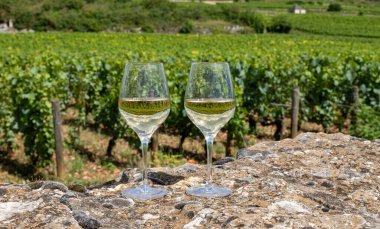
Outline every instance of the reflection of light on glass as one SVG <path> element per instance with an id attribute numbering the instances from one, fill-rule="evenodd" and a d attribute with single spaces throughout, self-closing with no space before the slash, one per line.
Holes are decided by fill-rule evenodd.
<path id="1" fill-rule="evenodd" d="M 203 197 L 218 197 L 231 195 L 232 191 L 228 188 L 216 186 L 212 185 L 212 150 L 214 138 L 221 128 L 230 120 L 234 113 L 236 104 L 231 79 L 229 72 L 229 68 L 227 63 L 192 63 L 185 98 L 185 108 L 187 115 L 194 124 L 198 127 L 205 137 L 207 148 L 207 177 L 205 186 L 197 187 L 192 187 L 186 190 L 187 193 L 191 195 Z"/>
<path id="2" fill-rule="evenodd" d="M 143 183 L 140 187 L 126 189 L 122 191 L 122 196 L 143 200 L 162 197 L 167 194 L 167 190 L 160 188 L 156 188 L 148 186 L 147 181 L 147 151 L 149 141 L 152 135 L 168 116 L 170 109 L 170 104 L 165 75 L 163 69 L 162 63 L 128 63 L 125 69 L 120 92 L 119 105 L 119 109 L 122 116 L 130 127 L 136 132 L 140 139 L 141 143 L 143 167 Z"/>

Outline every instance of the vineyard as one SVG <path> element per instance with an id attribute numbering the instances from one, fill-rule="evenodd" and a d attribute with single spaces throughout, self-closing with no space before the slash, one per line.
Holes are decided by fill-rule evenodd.
<path id="1" fill-rule="evenodd" d="M 313 33 L 318 34 L 335 35 L 378 38 L 380 37 L 380 17 L 356 16 L 350 16 L 331 14 L 307 14 L 305 15 L 289 15 L 287 16 L 292 24 L 294 29 L 305 32 Z"/>
<path id="2" fill-rule="evenodd" d="M 227 135 L 227 147 L 234 145 L 241 148 L 245 145 L 244 136 L 256 133 L 256 123 L 271 124 L 290 116 L 290 109 L 285 106 L 276 106 L 272 104 L 290 104 L 292 88 L 299 87 L 301 93 L 300 122 L 314 122 L 323 126 L 326 132 L 332 125 L 342 127 L 349 118 L 352 90 L 353 86 L 358 86 L 360 101 L 366 109 L 370 109 L 378 123 L 380 119 L 380 41 L 371 39 L 329 38 L 321 36 L 245 35 L 214 35 L 210 36 L 194 35 L 162 35 L 58 33 L 36 34 L 0 35 L 0 99 L 0 143 L 2 151 L 11 151 L 16 147 L 15 136 L 21 134 L 24 144 L 24 151 L 34 165 L 44 166 L 50 163 L 54 148 L 54 132 L 52 118 L 52 99 L 60 99 L 62 113 L 73 108 L 76 112 L 70 129 L 71 145 L 79 147 L 81 143 L 76 141 L 79 130 L 89 126 L 100 130 L 108 136 L 110 153 L 112 156 L 112 145 L 118 139 L 122 138 L 137 147 L 138 140 L 133 131 L 127 128 L 118 111 L 118 103 L 119 89 L 125 63 L 131 61 L 155 61 L 164 63 L 171 100 L 171 112 L 160 131 L 180 137 L 182 143 L 188 137 L 202 136 L 186 116 L 184 109 L 184 95 L 191 62 L 198 61 L 222 61 L 229 62 L 235 86 L 237 105 L 235 116 L 223 130 Z M 372 138 L 380 138 L 379 126 L 372 126 L 370 130 Z M 227 148 L 227 155 L 232 153 Z"/>

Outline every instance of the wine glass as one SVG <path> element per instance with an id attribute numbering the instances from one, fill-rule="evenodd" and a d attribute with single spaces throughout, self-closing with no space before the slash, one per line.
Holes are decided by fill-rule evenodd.
<path id="1" fill-rule="evenodd" d="M 163 64 L 161 63 L 127 63 L 125 69 L 120 92 L 119 103 L 119 110 L 122 116 L 130 127 L 136 132 L 139 137 L 141 144 L 143 167 L 143 180 L 142 185 L 134 188 L 126 189 L 122 191 L 122 196 L 143 200 L 158 198 L 167 194 L 166 189 L 151 187 L 148 185 L 147 172 L 147 154 L 148 144 L 152 135 L 167 117 L 170 111 L 170 105 L 169 94 L 166 81 Z"/>
<path id="2" fill-rule="evenodd" d="M 192 63 L 185 96 L 185 108 L 187 115 L 194 124 L 198 127 L 205 137 L 207 148 L 207 177 L 205 186 L 187 188 L 186 194 L 203 197 L 220 197 L 229 195 L 233 192 L 229 188 L 212 185 L 212 151 L 214 138 L 222 127 L 228 122 L 233 115 L 235 110 L 235 100 L 232 81 L 231 83 L 230 71 L 228 63 L 214 63 L 203 62 L 199 63 Z"/>

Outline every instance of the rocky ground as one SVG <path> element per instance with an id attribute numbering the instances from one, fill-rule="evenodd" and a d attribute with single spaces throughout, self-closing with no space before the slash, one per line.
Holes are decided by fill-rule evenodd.
<path id="1" fill-rule="evenodd" d="M 229 187 L 234 191 L 230 197 L 207 199 L 185 195 L 185 188 L 202 184 L 206 170 L 205 166 L 187 164 L 174 168 L 154 168 L 149 175 L 151 182 L 158 186 L 164 186 L 170 193 L 163 198 L 143 202 L 121 197 L 120 192 L 125 188 L 136 186 L 142 177 L 136 169 L 127 169 L 116 179 L 98 186 L 86 187 L 79 185 L 67 185 L 50 181 L 37 181 L 27 185 L 7 184 L 0 184 L 0 228 L 206 228 L 302 228 L 306 229 L 317 228 L 380 228 L 380 141 L 371 142 L 341 134 L 317 134 L 307 133 L 299 135 L 296 139 L 288 139 L 278 142 L 266 142 L 257 144 L 250 148 L 239 151 L 237 159 L 230 158 L 219 160 L 214 167 L 214 178 L 216 184 Z"/>

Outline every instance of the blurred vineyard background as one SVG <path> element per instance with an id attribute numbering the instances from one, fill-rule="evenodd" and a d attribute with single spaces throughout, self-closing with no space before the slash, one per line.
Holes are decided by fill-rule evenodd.
<path id="1" fill-rule="evenodd" d="M 238 106 L 234 117 L 216 137 L 214 159 L 233 155 L 240 149 L 262 141 L 290 137 L 291 96 L 294 87 L 300 90 L 299 132 L 313 131 L 341 132 L 372 140 L 380 137 L 380 1 L 338 1 L 341 8 L 338 12 L 327 11 L 331 1 L 296 1 L 262 0 L 211 5 L 197 2 L 172 2 L 161 0 L 116 0 L 112 1 L 90 0 L 52 0 L 36 1 L 1 0 L 0 5 L 0 22 L 8 26 L 0 38 L 0 182 L 22 182 L 38 179 L 55 179 L 54 152 L 54 134 L 52 108 L 52 99 L 60 100 L 64 149 L 65 175 L 63 181 L 89 184 L 102 182 L 114 177 L 123 169 L 137 166 L 140 160 L 138 136 L 121 121 L 117 105 L 119 89 L 125 64 L 130 61 L 155 61 L 164 63 L 171 99 L 171 113 L 154 137 L 152 147 L 152 166 L 175 166 L 186 162 L 203 163 L 205 158 L 202 135 L 186 116 L 183 107 L 183 100 L 190 64 L 197 61 L 224 61 L 230 64 Z M 307 10 L 305 15 L 295 15 L 287 12 L 295 3 Z M 10 18 L 14 26 L 10 28 Z M 355 89 L 359 98 L 355 99 Z"/>

